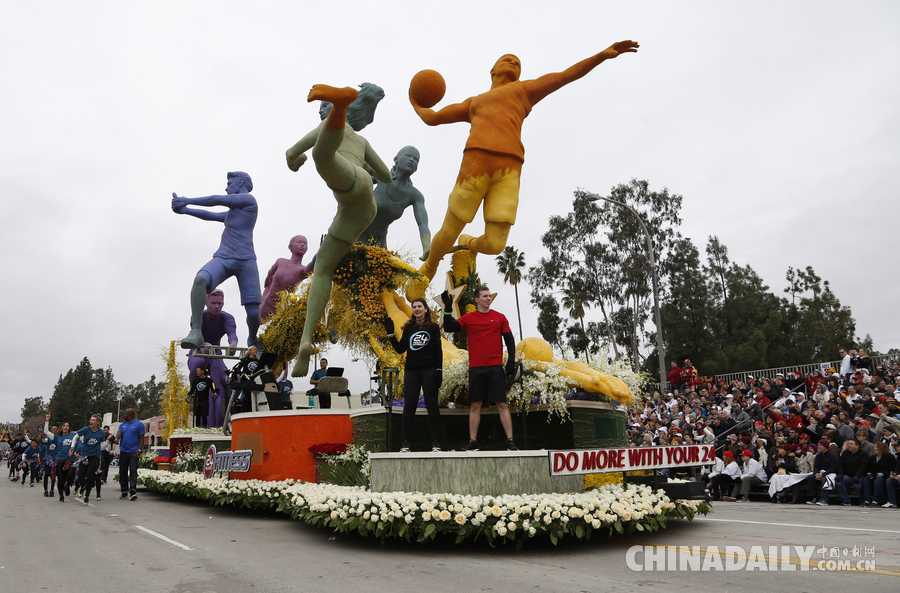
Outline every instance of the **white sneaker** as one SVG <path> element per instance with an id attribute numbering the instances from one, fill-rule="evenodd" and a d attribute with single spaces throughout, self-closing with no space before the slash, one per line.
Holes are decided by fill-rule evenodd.
<path id="1" fill-rule="evenodd" d="M 888 502 L 883 505 L 880 505 L 884 508 L 897 508 L 897 505 L 890 502 Z"/>
<path id="2" fill-rule="evenodd" d="M 819 506 L 828 506 L 828 503 L 823 501 L 817 501 L 819 502 L 814 503 Z"/>

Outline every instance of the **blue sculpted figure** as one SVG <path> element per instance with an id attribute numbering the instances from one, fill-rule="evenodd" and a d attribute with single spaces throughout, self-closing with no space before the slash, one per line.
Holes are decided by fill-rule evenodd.
<path id="1" fill-rule="evenodd" d="M 260 322 L 260 312 L 261 294 L 259 276 L 253 242 L 253 230 L 257 220 L 258 208 L 256 199 L 249 193 L 253 186 L 250 176 L 243 172 L 230 172 L 227 176 L 226 195 L 216 195 L 192 199 L 180 197 L 173 193 L 172 210 L 179 214 L 188 214 L 201 219 L 220 222 L 225 226 L 219 247 L 209 262 L 202 267 L 195 277 L 191 293 L 192 328 L 187 337 L 180 341 L 183 348 L 198 348 L 203 346 L 202 317 L 207 295 L 229 277 L 235 276 L 238 281 L 242 304 L 246 309 L 248 330 L 248 345 L 258 345 L 257 332 Z M 229 208 L 225 213 L 189 208 L 190 205 L 206 207 L 223 206 Z"/>

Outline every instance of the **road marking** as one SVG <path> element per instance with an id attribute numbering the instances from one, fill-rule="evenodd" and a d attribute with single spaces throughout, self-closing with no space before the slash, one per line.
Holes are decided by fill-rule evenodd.
<path id="1" fill-rule="evenodd" d="M 156 537 L 166 542 L 176 546 L 185 550 L 192 551 L 193 549 L 183 544 L 173 540 L 161 534 L 141 526 L 135 526 L 136 529 L 140 530 Z"/>
<path id="2" fill-rule="evenodd" d="M 900 531 L 892 530 L 886 530 L 863 528 L 842 527 L 828 526 L 822 526 L 806 524 L 796 524 L 768 522 L 718 519 L 706 518 L 695 518 L 694 521 L 705 521 L 748 524 L 795 527 L 799 527 L 811 529 L 838 530 L 876 532 L 896 534 L 900 534 Z"/>

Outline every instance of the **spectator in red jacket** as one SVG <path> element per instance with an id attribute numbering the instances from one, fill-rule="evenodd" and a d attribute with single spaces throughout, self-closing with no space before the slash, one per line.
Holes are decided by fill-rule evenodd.
<path id="1" fill-rule="evenodd" d="M 667 375 L 667 379 L 670 384 L 673 391 L 679 390 L 682 386 L 681 381 L 682 369 L 678 365 L 676 361 L 671 361 L 671 369 Z"/>

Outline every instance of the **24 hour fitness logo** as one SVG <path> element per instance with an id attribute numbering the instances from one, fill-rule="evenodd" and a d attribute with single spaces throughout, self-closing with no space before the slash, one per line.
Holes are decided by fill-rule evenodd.
<path id="1" fill-rule="evenodd" d="M 214 472 L 249 472 L 253 450 L 228 451 L 217 452 L 215 445 L 210 445 L 207 451 L 204 462 L 203 471 L 204 480 L 211 478 Z"/>
<path id="2" fill-rule="evenodd" d="M 410 350 L 418 350 L 424 347 L 429 343 L 430 339 L 430 335 L 425 331 L 419 331 L 410 336 Z"/>

